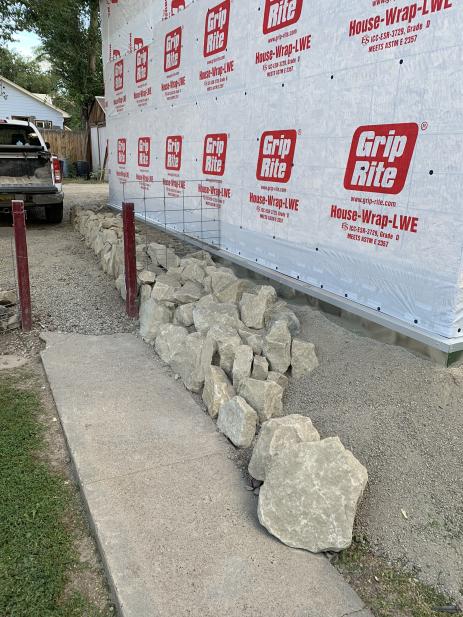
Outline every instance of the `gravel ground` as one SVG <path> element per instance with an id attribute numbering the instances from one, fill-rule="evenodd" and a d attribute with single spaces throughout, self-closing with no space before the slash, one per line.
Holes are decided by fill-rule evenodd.
<path id="1" fill-rule="evenodd" d="M 395 563 L 415 571 L 422 581 L 445 590 L 461 600 L 463 592 L 463 479 L 462 467 L 463 451 L 461 436 L 463 432 L 463 368 L 442 368 L 401 348 L 379 342 L 345 329 L 324 314 L 307 306 L 294 305 L 294 309 L 301 321 L 302 337 L 316 344 L 321 366 L 307 378 L 291 382 L 285 400 L 285 413 L 300 413 L 310 417 L 323 437 L 338 435 L 344 443 L 369 470 L 369 484 L 358 513 L 357 531 L 365 534 L 374 551 Z"/>
<path id="2" fill-rule="evenodd" d="M 463 429 L 463 368 L 442 368 L 401 348 L 381 343 L 346 329 L 329 317 L 298 300 L 293 307 L 301 320 L 303 338 L 316 343 L 321 365 L 311 376 L 291 383 L 285 398 L 285 413 L 301 413 L 311 417 L 322 436 L 338 435 L 369 470 L 369 485 L 359 510 L 357 532 L 365 534 L 376 553 L 383 555 L 393 563 L 414 570 L 423 581 L 447 591 L 461 600 L 463 591 L 463 487 L 461 434 Z M 107 185 L 66 185 L 65 224 L 51 227 L 39 220 L 29 220 L 28 231 L 34 323 L 35 331 L 27 336 L 18 332 L 0 336 L 0 352 L 33 355 L 40 346 L 37 335 L 41 328 L 89 334 L 136 331 L 136 323 L 125 317 L 123 303 L 114 287 L 113 281 L 100 270 L 96 259 L 69 225 L 69 207 L 76 204 L 93 206 L 106 203 Z M 11 228 L 7 219 L 0 219 L 0 260 L 4 263 L 9 254 Z M 244 467 L 250 452 L 239 451 L 236 461 Z M 150 239 L 164 240 L 155 232 L 149 231 Z"/>
<path id="3" fill-rule="evenodd" d="M 72 205 L 94 206 L 106 204 L 109 186 L 102 184 L 66 184 L 65 189 L 65 204 L 64 223 L 60 225 L 46 225 L 39 212 L 28 214 L 28 232 L 27 232 L 34 331 L 29 335 L 22 335 L 18 331 L 0 337 L 0 352 L 5 353 L 21 353 L 25 355 L 33 354 L 40 344 L 36 333 L 41 329 L 86 334 L 108 334 L 118 332 L 132 332 L 136 330 L 136 323 L 125 316 L 123 303 L 111 279 L 100 270 L 96 256 L 86 248 L 79 235 L 72 228 L 69 221 L 69 210 Z M 0 219 L 0 263 L 11 262 L 10 242 L 11 232 L 11 220 L 3 215 Z"/>

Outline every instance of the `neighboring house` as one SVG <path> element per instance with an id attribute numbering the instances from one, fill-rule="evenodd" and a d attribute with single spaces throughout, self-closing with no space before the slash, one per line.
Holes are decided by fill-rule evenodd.
<path id="1" fill-rule="evenodd" d="M 92 161 L 92 172 L 100 171 L 105 166 L 107 154 L 107 141 L 106 118 L 106 112 L 105 97 L 98 95 L 92 105 L 89 116 L 89 122 L 91 139 Z"/>
<path id="2" fill-rule="evenodd" d="M 37 127 L 41 129 L 64 129 L 64 123 L 66 119 L 71 118 L 69 114 L 53 105 L 48 95 L 31 93 L 18 85 L 0 75 L 0 118 L 9 118 L 34 122 Z"/>

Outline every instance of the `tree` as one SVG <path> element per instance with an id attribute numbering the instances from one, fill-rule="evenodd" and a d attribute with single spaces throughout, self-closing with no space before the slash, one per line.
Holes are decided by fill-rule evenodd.
<path id="1" fill-rule="evenodd" d="M 59 77 L 50 70 L 44 70 L 37 59 L 30 60 L 12 51 L 5 47 L 0 47 L 0 75 L 12 81 L 22 87 L 31 92 L 48 94 L 53 98 L 59 95 Z"/>
<path id="2" fill-rule="evenodd" d="M 53 69 L 70 99 L 80 111 L 83 125 L 87 123 L 91 104 L 97 95 L 104 93 L 99 11 L 99 0 L 21 0 L 12 1 L 0 0 L 0 19 L 3 18 L 3 24 L 0 29 L 4 36 L 11 36 L 12 30 L 32 30 L 40 37 L 44 51 Z"/>

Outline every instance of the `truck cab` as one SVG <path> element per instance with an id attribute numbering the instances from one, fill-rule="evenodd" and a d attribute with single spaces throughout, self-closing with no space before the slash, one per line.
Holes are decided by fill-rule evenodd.
<path id="1" fill-rule="evenodd" d="M 61 168 L 58 158 L 51 153 L 48 146 L 36 126 L 32 122 L 4 119 L 0 119 L 0 212 L 11 212 L 11 200 L 23 200 L 26 208 L 37 207 L 44 207 L 47 222 L 56 224 L 62 222 L 63 216 L 63 197 Z"/>

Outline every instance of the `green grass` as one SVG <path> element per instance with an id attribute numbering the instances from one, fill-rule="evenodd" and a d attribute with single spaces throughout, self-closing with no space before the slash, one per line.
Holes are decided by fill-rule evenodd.
<path id="1" fill-rule="evenodd" d="M 449 606 L 453 604 L 452 600 L 439 593 L 432 588 L 420 582 L 411 574 L 399 571 L 389 565 L 381 558 L 373 555 L 366 540 L 358 537 L 354 541 L 351 547 L 337 556 L 333 562 L 351 584 L 368 607 L 372 610 L 376 617 L 436 617 L 446 613 L 436 612 L 435 608 Z"/>
<path id="2" fill-rule="evenodd" d="M 73 546 L 72 532 L 65 521 L 72 507 L 72 493 L 63 478 L 50 472 L 47 466 L 37 455 L 44 449 L 41 425 L 38 418 L 41 408 L 39 399 L 34 392 L 22 390 L 1 377 L 0 382 L 0 617 L 102 617 L 108 613 L 102 613 L 85 598 L 76 592 L 69 594 L 66 589 L 71 569 L 82 567 Z"/>

